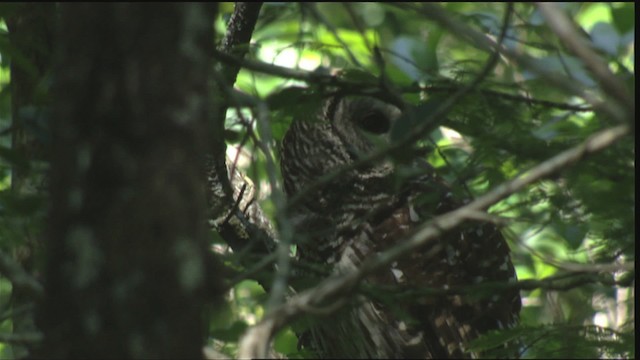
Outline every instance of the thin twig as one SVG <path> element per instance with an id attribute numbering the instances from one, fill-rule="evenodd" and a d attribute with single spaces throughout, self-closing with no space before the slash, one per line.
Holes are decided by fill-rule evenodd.
<path id="1" fill-rule="evenodd" d="M 311 14 L 315 17 L 317 21 L 325 25 L 336 41 L 340 44 L 352 63 L 358 67 L 362 67 L 362 66 L 353 53 L 350 48 L 339 35 L 335 26 L 317 9 L 315 4 L 310 2 L 306 5 Z"/>
<path id="2" fill-rule="evenodd" d="M 453 295 L 473 294 L 477 296 L 482 294 L 483 290 L 492 290 L 484 295 L 488 297 L 495 295 L 496 293 L 515 289 L 522 291 L 530 291 L 538 289 L 543 289 L 553 291 L 564 291 L 580 287 L 586 284 L 596 284 L 600 283 L 608 286 L 613 285 L 624 287 L 630 287 L 629 281 L 616 281 L 593 272 L 572 272 L 570 273 L 550 276 L 540 279 L 527 279 L 514 282 L 486 282 L 462 286 L 454 286 L 446 288 L 420 287 L 413 286 L 406 288 L 404 292 L 402 287 L 398 285 L 373 285 L 369 286 L 364 290 L 370 293 L 383 291 L 394 291 L 396 300 L 405 297 L 414 297 L 418 295 L 433 297 L 445 297 Z"/>
<path id="3" fill-rule="evenodd" d="M 470 91 L 478 86 L 495 68 L 498 63 L 499 57 L 499 51 L 494 51 L 490 56 L 485 65 L 481 70 L 481 71 L 468 86 Z M 500 32 L 498 39 L 498 44 L 501 45 L 505 37 L 510 24 L 510 20 L 513 10 L 513 3 L 508 3 L 506 7 Z M 447 157 L 442 151 L 441 149 L 433 139 L 429 138 L 429 140 L 435 147 L 438 153 L 445 162 L 446 166 L 456 172 L 456 168 L 452 166 Z M 469 198 L 473 198 L 473 195 L 466 183 L 463 180 L 462 186 Z M 459 178 L 458 173 L 454 174 Z"/>
<path id="4" fill-rule="evenodd" d="M 520 95 L 510 94 L 494 90 L 486 89 L 476 89 L 477 92 L 491 96 L 502 98 L 507 100 L 526 103 L 532 105 L 537 105 L 545 107 L 576 112 L 591 112 L 595 109 L 591 107 L 582 105 L 574 105 L 546 100 L 530 98 Z M 415 84 L 400 90 L 404 93 L 412 93 L 417 91 L 432 92 L 453 92 L 458 90 L 461 86 L 451 85 L 434 85 L 420 86 L 419 84 Z"/>
<path id="5" fill-rule="evenodd" d="M 536 5 L 552 30 L 558 37 L 574 54 L 580 58 L 602 86 L 603 92 L 610 95 L 622 103 L 629 114 L 635 114 L 635 101 L 631 95 L 630 90 L 625 87 L 623 83 L 616 78 L 607 65 L 597 53 L 593 50 L 582 36 L 577 32 L 574 24 L 556 4 L 538 2 Z"/>
<path id="6" fill-rule="evenodd" d="M 294 69 L 276 65 L 269 64 L 264 62 L 250 59 L 244 59 L 218 51 L 214 51 L 214 55 L 217 59 L 226 64 L 238 64 L 244 68 L 262 73 L 285 78 L 299 80 L 315 84 L 319 84 L 336 85 L 340 82 L 337 76 L 327 74 L 320 72 L 313 72 Z M 359 85 L 354 82 L 353 83 L 349 83 L 349 85 L 354 86 Z"/>
<path id="7" fill-rule="evenodd" d="M 559 269 L 571 272 L 598 273 L 614 273 L 622 271 L 632 271 L 635 267 L 635 261 L 626 262 L 604 263 L 592 263 L 586 264 L 566 262 L 561 261 L 545 255 L 526 244 L 522 243 L 521 245 L 532 254 L 537 257 L 543 262 Z"/>
<path id="8" fill-rule="evenodd" d="M 248 59 L 242 59 L 226 54 L 214 51 L 214 55 L 222 62 L 230 64 L 239 64 L 244 68 L 261 73 L 289 79 L 304 81 L 310 84 L 332 86 L 338 87 L 346 91 L 355 91 L 358 89 L 362 92 L 367 92 L 362 90 L 371 88 L 371 83 L 362 83 L 346 80 L 335 75 L 327 74 L 320 72 L 314 72 L 292 69 L 259 61 Z M 546 100 L 537 99 L 515 95 L 487 89 L 476 89 L 475 91 L 502 98 L 509 100 L 521 102 L 564 110 L 580 112 L 586 112 L 595 110 L 591 107 L 581 106 L 567 104 Z M 424 86 L 416 83 L 399 89 L 401 93 L 412 93 L 426 91 L 438 91 L 455 92 L 465 85 L 459 86 L 451 85 L 453 86 L 430 85 Z M 368 92 L 372 92 L 372 88 Z"/>
<path id="9" fill-rule="evenodd" d="M 276 250 L 277 256 L 277 272 L 272 285 L 269 299 L 267 303 L 267 312 L 270 312 L 282 303 L 286 294 L 290 272 L 290 248 L 293 236 L 293 227 L 286 214 L 286 202 L 284 193 L 279 185 L 276 166 L 270 150 L 266 144 L 273 144 L 268 118 L 269 114 L 266 106 L 263 102 L 259 102 L 256 107 L 257 111 L 257 126 L 261 139 L 255 143 L 265 156 L 266 162 L 267 177 L 271 186 L 271 195 L 276 211 L 276 218 L 278 223 L 279 239 Z"/>
<path id="10" fill-rule="evenodd" d="M 595 108 L 601 110 L 613 118 L 622 123 L 632 123 L 635 113 L 627 111 L 616 104 L 605 100 L 588 91 L 577 83 L 546 69 L 535 59 L 514 49 L 498 45 L 492 38 L 484 34 L 474 30 L 463 22 L 457 20 L 440 6 L 428 3 L 423 3 L 416 5 L 394 3 L 393 6 L 407 10 L 412 10 L 418 12 L 423 16 L 436 22 L 444 28 L 450 30 L 451 34 L 459 37 L 471 45 L 484 51 L 490 51 L 499 50 L 500 54 L 504 55 L 519 64 L 531 70 L 543 78 L 556 88 L 580 97 L 589 103 Z"/>

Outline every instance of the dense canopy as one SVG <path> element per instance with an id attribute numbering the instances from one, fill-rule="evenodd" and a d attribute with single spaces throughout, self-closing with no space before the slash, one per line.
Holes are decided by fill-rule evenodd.
<path id="1" fill-rule="evenodd" d="M 470 345 L 498 358 L 516 352 L 523 358 L 635 358 L 635 58 L 635 3 L 387 3 L 53 4 L 0 4 L 0 358 L 41 357 L 260 357 L 315 358 L 318 352 L 304 340 L 309 326 L 361 295 L 382 302 L 424 294 L 440 296 L 447 291 L 490 293 L 497 288 L 449 289 L 415 288 L 414 292 L 370 286 L 359 280 L 393 258 L 417 250 L 434 224 L 425 220 L 420 232 L 393 247 L 355 273 L 325 280 L 327 272 L 295 257 L 299 225 L 294 213 L 296 198 L 285 198 L 278 162 L 283 136 L 293 120 L 308 117 L 330 95 L 368 95 L 401 107 L 405 115 L 393 124 L 373 124 L 373 132 L 389 132 L 389 143 L 364 162 L 388 161 L 400 165 L 409 156 L 423 156 L 456 191 L 476 200 L 440 219 L 455 228 L 471 217 L 499 225 L 511 249 L 523 303 L 518 327 L 490 332 Z M 318 187 L 336 174 L 328 174 L 318 179 Z"/>

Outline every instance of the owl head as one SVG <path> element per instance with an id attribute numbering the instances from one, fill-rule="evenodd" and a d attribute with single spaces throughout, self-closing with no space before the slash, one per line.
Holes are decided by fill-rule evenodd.
<path id="1" fill-rule="evenodd" d="M 340 166 L 349 164 L 372 153 L 376 148 L 389 142 L 389 133 L 394 123 L 401 115 L 401 110 L 395 106 L 372 97 L 360 96 L 335 96 L 325 101 L 312 119 L 295 119 L 283 140 L 281 152 L 281 164 L 286 192 L 290 195 L 296 193 L 309 184 Z M 366 168 L 357 170 L 358 175 L 366 176 L 365 172 L 390 172 L 389 164 L 377 163 Z"/>
<path id="2" fill-rule="evenodd" d="M 332 131 L 341 138 L 343 144 L 353 159 L 369 153 L 378 145 L 388 143 L 391 127 L 401 115 L 400 109 L 392 105 L 372 97 L 356 96 L 348 97 L 334 97 L 325 103 L 326 114 L 323 118 L 331 123 Z"/>

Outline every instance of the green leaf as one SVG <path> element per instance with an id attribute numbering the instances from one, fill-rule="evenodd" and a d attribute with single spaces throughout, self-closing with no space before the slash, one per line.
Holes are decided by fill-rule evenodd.
<path id="1" fill-rule="evenodd" d="M 293 354 L 298 352 L 298 339 L 294 332 L 290 328 L 286 328 L 285 330 L 281 331 L 275 336 L 274 341 L 274 349 L 278 352 L 286 355 Z"/>
<path id="2" fill-rule="evenodd" d="M 361 84 L 364 86 L 368 85 L 375 86 L 379 83 L 379 79 L 369 72 L 368 71 L 364 71 L 360 69 L 345 69 L 340 71 L 339 77 L 345 80 L 350 81 Z"/>
<path id="3" fill-rule="evenodd" d="M 33 216 L 37 211 L 45 209 L 45 202 L 46 198 L 42 195 L 38 194 L 19 194 L 10 190 L 0 191 L 0 213 L 7 214 L 14 216 Z"/>
<path id="4" fill-rule="evenodd" d="M 230 327 L 222 329 L 216 329 L 212 330 L 210 334 L 212 337 L 222 341 L 229 342 L 237 342 L 242 334 L 245 332 L 248 327 L 247 323 L 243 321 L 235 321 Z"/>
<path id="5" fill-rule="evenodd" d="M 398 142 L 414 133 L 419 126 L 423 126 L 426 121 L 431 122 L 425 128 L 424 134 L 428 134 L 434 129 L 443 121 L 445 114 L 436 119 L 433 118 L 433 113 L 441 106 L 442 102 L 440 99 L 434 98 L 416 107 L 407 109 L 399 119 L 394 123 L 390 132 L 390 138 L 392 142 Z"/>
<path id="6" fill-rule="evenodd" d="M 634 30 L 635 26 L 635 2 L 629 2 L 627 3 L 619 3 L 611 4 L 612 7 L 611 12 L 613 18 L 613 22 L 620 34 L 626 34 L 626 33 Z"/>
<path id="7" fill-rule="evenodd" d="M 6 161 L 15 166 L 27 169 L 29 165 L 29 163 L 24 154 L 17 151 L 9 147 L 4 146 L 0 144 L 0 158 Z"/>
<path id="8" fill-rule="evenodd" d="M 586 229 L 583 226 L 563 223 L 558 221 L 553 224 L 554 230 L 561 236 L 566 240 L 571 249 L 575 250 L 579 248 L 582 244 L 584 240 L 587 233 Z"/>
<path id="9" fill-rule="evenodd" d="M 293 104 L 294 105 L 298 104 L 301 102 L 308 102 L 318 97 L 318 96 L 313 93 L 313 91 L 308 88 L 304 87 L 288 87 L 273 93 L 267 97 L 266 101 L 271 110 L 275 110 L 289 107 Z"/>
<path id="10" fill-rule="evenodd" d="M 616 56 L 621 43 L 620 36 L 616 30 L 611 24 L 602 22 L 597 22 L 593 27 L 590 34 L 592 39 L 593 44 L 599 49 L 611 56 Z"/>

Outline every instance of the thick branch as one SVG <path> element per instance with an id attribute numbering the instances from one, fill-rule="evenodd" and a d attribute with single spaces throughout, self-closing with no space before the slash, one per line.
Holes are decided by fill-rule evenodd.
<path id="1" fill-rule="evenodd" d="M 228 54 L 233 54 L 242 59 L 248 53 L 250 41 L 262 6 L 261 2 L 250 3 L 248 2 L 236 2 L 234 12 L 230 18 L 226 34 L 221 44 L 218 48 L 220 52 Z M 236 63 L 226 65 L 224 75 L 229 85 L 235 83 L 237 75 L 240 69 L 240 64 Z"/>
<path id="2" fill-rule="evenodd" d="M 237 2 L 229 22 L 226 34 L 216 52 L 226 54 L 235 54 L 242 59 L 248 51 L 249 45 L 262 3 L 251 3 Z M 217 113 L 214 119 L 214 131 L 212 145 L 213 160 L 212 165 L 222 192 L 220 198 L 212 198 L 214 204 L 221 203 L 233 203 L 234 192 L 230 180 L 233 176 L 226 171 L 226 145 L 224 137 L 224 119 L 226 118 L 227 106 L 219 103 Z M 227 98 L 235 82 L 241 66 L 237 61 L 221 64 L 218 81 L 223 95 L 219 99 Z M 221 216 L 223 206 L 214 206 L 214 217 Z"/>
<path id="3" fill-rule="evenodd" d="M 274 234 L 272 228 L 255 199 L 256 189 L 250 181 L 233 166 L 233 162 L 225 156 L 226 148 L 223 135 L 224 131 L 224 121 L 227 110 L 227 106 L 219 106 L 217 111 L 216 136 L 212 161 L 209 173 L 209 198 L 212 209 L 212 219 L 211 224 L 220 234 L 235 252 L 250 251 L 263 255 L 268 253 L 275 248 Z M 241 65 L 241 60 L 248 51 L 250 42 L 258 17 L 262 3 L 246 3 L 238 2 L 229 22 L 227 32 L 221 44 L 215 53 L 217 57 L 231 57 L 239 61 L 232 61 L 221 64 L 222 84 L 225 97 L 233 98 L 231 91 L 231 86 L 235 81 Z"/>

